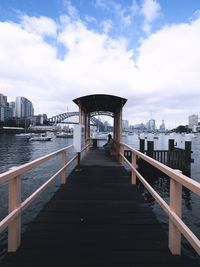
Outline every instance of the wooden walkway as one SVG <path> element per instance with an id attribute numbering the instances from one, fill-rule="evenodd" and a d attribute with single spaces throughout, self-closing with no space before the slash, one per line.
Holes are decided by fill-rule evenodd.
<path id="1" fill-rule="evenodd" d="M 150 267 L 171 266 L 181 267 L 188 266 L 199 266 L 197 263 L 189 261 L 184 257 L 172 256 L 167 248 L 168 239 L 148 205 L 143 199 L 136 187 L 131 185 L 129 175 L 123 167 L 119 166 L 115 159 L 105 154 L 104 150 L 91 150 L 82 162 L 81 171 L 73 171 L 69 177 L 66 184 L 62 186 L 45 206 L 34 221 L 29 225 L 26 231 L 22 236 L 22 244 L 16 253 L 9 253 L 0 264 L 2 266 L 27 267 L 56 266 L 60 267 L 65 266 L 74 267 L 91 266 L 128 267 L 146 266 Z"/>

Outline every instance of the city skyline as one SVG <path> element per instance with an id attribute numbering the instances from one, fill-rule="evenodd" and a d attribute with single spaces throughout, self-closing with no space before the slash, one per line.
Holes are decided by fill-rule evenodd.
<path id="1" fill-rule="evenodd" d="M 68 111 L 76 111 L 77 107 L 71 102 L 74 98 L 85 95 L 102 93 L 118 95 L 128 99 L 124 109 L 124 118 L 135 124 L 149 119 L 152 110 L 154 120 L 161 122 L 164 118 L 167 128 L 173 128 L 179 125 L 188 125 L 188 115 L 199 114 L 200 82 L 199 78 L 200 68 L 199 64 L 200 54 L 199 48 L 200 44 L 200 2 L 196 0 L 189 1 L 185 0 L 170 1 L 162 0 L 90 0 L 86 2 L 82 0 L 56 0 L 48 1 L 18 0 L 2 0 L 0 7 L 0 85 L 1 93 L 7 96 L 12 102 L 17 94 L 24 95 L 33 102 L 36 114 L 47 113 L 48 117 Z"/>
<path id="2" fill-rule="evenodd" d="M 23 96 L 19 96 L 15 97 L 15 101 L 9 101 L 9 99 L 4 95 L 0 93 L 0 97 L 3 97 L 2 100 L 3 101 L 8 104 L 9 108 L 13 108 L 12 114 L 14 115 L 9 117 L 14 117 L 18 118 L 23 117 L 29 117 L 34 116 L 34 107 L 33 109 L 34 104 L 30 100 Z M 163 118 L 160 122 L 156 121 L 157 120 L 153 118 L 152 110 L 150 113 L 150 117 L 145 120 L 146 121 L 141 121 L 138 123 L 136 123 L 132 121 L 130 121 L 123 117 L 123 123 L 127 123 L 130 126 L 134 126 L 142 124 L 146 125 L 147 129 L 149 128 L 153 131 L 160 128 L 164 127 L 163 129 L 168 130 L 166 129 L 170 130 L 173 128 L 169 128 L 165 126 L 165 121 Z M 188 122 L 183 126 L 188 125 L 188 127 L 192 129 L 193 125 L 198 125 L 199 119 L 199 118 L 198 114 L 189 114 L 187 120 Z M 24 101 L 28 103 L 28 105 L 32 105 L 28 108 L 28 112 L 26 107 L 24 111 L 22 111 L 21 110 L 21 101 Z M 105 116 L 99 116 L 103 118 L 103 121 L 105 121 L 112 124 L 112 119 L 107 116 L 103 115 Z M 35 117 L 44 115 L 48 118 L 51 118 L 43 112 L 39 113 L 41 114 L 35 115 Z M 30 115 L 24 116 L 23 116 L 23 112 L 25 112 Z M 181 125 L 176 125 L 174 128 L 175 128 Z M 1 118 L 0 119 L 0 121 L 4 121 Z M 0 102 L 0 109 L 1 107 L 1 101 Z M 67 109 L 66 113 L 67 111 L 68 113 L 68 107 Z M 60 115 L 58 114 L 53 114 L 56 115 Z M 153 126 L 150 125 L 153 123 Z M 17 105 L 19 106 L 17 109 Z M 190 125 L 191 123 L 192 127 Z M 14 102 L 14 107 L 13 105 Z"/>

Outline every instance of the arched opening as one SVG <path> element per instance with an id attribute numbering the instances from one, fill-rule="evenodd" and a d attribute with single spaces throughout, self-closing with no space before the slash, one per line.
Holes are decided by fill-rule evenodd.
<path id="1" fill-rule="evenodd" d="M 85 127 L 85 140 L 89 139 L 90 137 L 90 120 L 91 116 L 97 115 L 99 114 L 112 116 L 114 121 L 113 126 L 113 137 L 116 143 L 120 143 L 121 142 L 122 130 L 122 111 L 123 107 L 127 100 L 127 99 L 112 95 L 100 94 L 97 94 L 93 95 L 89 95 L 78 98 L 73 100 L 79 107 L 79 123 L 83 124 Z"/>

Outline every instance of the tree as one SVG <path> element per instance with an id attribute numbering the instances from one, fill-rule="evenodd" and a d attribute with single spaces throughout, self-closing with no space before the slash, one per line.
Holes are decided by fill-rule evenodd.
<path id="1" fill-rule="evenodd" d="M 176 129 L 175 127 L 175 132 L 178 133 L 186 133 L 190 132 L 190 130 L 187 126 L 181 125 L 179 125 Z"/>

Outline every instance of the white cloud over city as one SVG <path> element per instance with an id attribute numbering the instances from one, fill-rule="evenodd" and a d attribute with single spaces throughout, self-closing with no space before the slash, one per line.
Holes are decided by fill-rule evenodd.
<path id="1" fill-rule="evenodd" d="M 47 17 L 37 17 L 20 14 L 20 21 L 15 23 L 10 21 L 0 22 L 0 83 L 1 93 L 7 95 L 9 101 L 18 96 L 24 96 L 33 102 L 36 113 L 45 113 L 49 116 L 65 112 L 69 110 L 75 110 L 76 106 L 71 102 L 74 98 L 89 94 L 101 93 L 118 95 L 128 99 L 124 112 L 124 117 L 128 119 L 133 123 L 146 122 L 150 117 L 151 110 L 159 125 L 163 118 L 170 127 L 181 123 L 186 124 L 188 116 L 194 113 L 199 115 L 200 80 L 199 76 L 200 70 L 200 17 L 196 16 L 184 23 L 165 25 L 157 31 L 151 32 L 151 25 L 161 12 L 161 8 L 157 1 L 146 0 L 140 9 L 133 0 L 132 4 L 132 11 L 128 13 L 125 9 L 121 10 L 120 20 L 126 19 L 125 26 L 133 19 L 136 13 L 144 16 L 143 23 L 143 29 L 146 34 L 137 48 L 130 49 L 129 40 L 122 36 L 112 38 L 108 31 L 114 26 L 112 20 L 102 22 L 103 32 L 98 32 L 88 27 L 86 21 L 81 20 L 77 11 L 70 2 L 66 1 L 65 9 L 69 10 L 56 21 Z M 100 8 L 105 8 L 105 1 L 100 0 L 95 2 Z M 119 12 L 119 8 L 115 7 L 115 12 Z M 110 6 L 114 3 L 110 1 Z M 58 56 L 62 52 L 62 57 Z"/>

